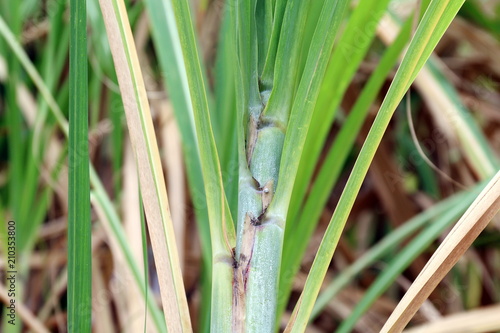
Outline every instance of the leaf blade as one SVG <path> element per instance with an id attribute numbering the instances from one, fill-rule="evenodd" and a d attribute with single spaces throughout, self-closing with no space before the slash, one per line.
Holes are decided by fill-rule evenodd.
<path id="1" fill-rule="evenodd" d="M 309 274 L 299 302 L 294 311 L 295 320 L 287 327 L 286 332 L 300 332 L 305 329 L 322 282 L 340 236 L 354 203 L 356 196 L 367 173 L 369 165 L 375 154 L 377 148 L 388 125 L 394 111 L 441 37 L 465 0 L 455 0 L 441 1 L 433 0 L 430 5 L 420 24 L 389 90 L 372 127 L 363 146 L 326 231 Z"/>

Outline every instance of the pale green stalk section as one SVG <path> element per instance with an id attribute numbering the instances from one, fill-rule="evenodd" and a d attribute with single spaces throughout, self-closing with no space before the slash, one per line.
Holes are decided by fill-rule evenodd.
<path id="1" fill-rule="evenodd" d="M 190 318 L 171 217 L 157 142 L 139 62 L 124 2 L 117 0 L 108 1 L 102 0 L 100 3 L 116 70 L 131 139 L 139 172 L 139 178 L 144 207 L 146 213 L 157 271 L 167 327 L 170 332 L 188 332 L 192 331 Z"/>
<path id="2" fill-rule="evenodd" d="M 308 322 L 312 309 L 340 236 L 374 155 L 392 116 L 396 108 L 418 73 L 425 63 L 429 56 L 465 0 L 433 0 L 429 6 L 420 24 L 397 73 L 365 142 L 330 222 L 319 249 L 310 272 L 300 299 L 294 311 L 286 332 L 303 332 Z"/>
<path id="3" fill-rule="evenodd" d="M 235 245 L 235 235 L 233 222 L 224 192 L 218 154 L 210 120 L 209 108 L 202 73 L 201 65 L 195 39 L 188 0 L 172 0 L 173 5 L 190 91 L 194 114 L 198 142 L 207 202 L 209 213 L 213 265 L 212 278 L 213 283 L 212 290 L 212 305 L 211 332 L 231 332 L 232 303 L 233 254 L 232 249 Z"/>
<path id="4" fill-rule="evenodd" d="M 266 209 L 273 195 L 274 189 L 278 186 L 275 195 L 279 193 L 281 184 L 292 184 L 289 179 L 294 179 L 294 173 L 283 172 L 283 164 L 293 163 L 295 156 L 281 156 L 281 150 L 287 147 L 285 140 L 292 138 L 292 143 L 288 142 L 288 150 L 295 144 L 297 130 L 302 130 L 303 138 L 307 132 L 307 123 L 318 92 L 318 87 L 323 75 L 336 33 L 348 1 L 330 2 L 323 11 L 313 41 L 305 73 L 302 77 L 297 96 L 298 105 L 292 105 L 292 101 L 299 60 L 302 31 L 305 23 L 305 2 L 289 1 L 286 8 L 281 29 L 280 43 L 277 47 L 277 52 L 273 86 L 270 99 L 262 115 L 253 109 L 251 74 L 243 77 L 241 85 L 248 94 L 248 104 L 242 103 L 243 113 L 249 115 L 250 119 L 243 117 L 243 124 L 248 124 L 246 153 L 248 160 L 241 157 L 241 136 L 240 140 L 240 163 L 249 164 L 251 174 L 247 175 L 248 193 L 243 193 L 240 180 L 240 194 L 239 217 L 245 231 L 240 242 L 246 247 L 238 259 L 238 268 L 242 270 L 245 289 L 243 299 L 246 309 L 245 329 L 250 332 L 269 332 L 274 330 L 276 316 L 279 272 L 286 215 L 286 208 L 275 214 Z M 245 65 L 251 62 L 245 54 L 240 54 L 242 73 L 246 71 Z M 262 91 L 262 101 L 265 106 L 270 91 Z M 290 111 L 292 115 L 291 124 L 287 125 Z M 250 78 L 249 85 L 245 86 L 245 78 Z M 245 33 L 240 33 L 240 39 L 246 37 Z M 243 32 L 247 31 L 249 27 L 243 26 Z M 245 173 L 241 172 L 239 177 L 244 177 Z M 308 103 L 308 108 L 300 103 Z M 246 106 L 250 110 L 245 112 Z M 278 183 L 278 170 L 280 175 Z M 239 51 L 244 53 L 245 49 Z"/>
<path id="5" fill-rule="evenodd" d="M 90 173 L 90 182 L 94 188 L 91 192 L 91 197 L 96 199 L 94 204 L 99 204 L 103 209 L 106 214 L 113 232 L 112 236 L 116 238 L 133 274 L 135 283 L 139 286 L 139 290 L 144 291 L 144 281 L 129 249 L 123 229 L 116 211 L 92 165 L 89 165 Z M 37 71 L 20 45 L 15 39 L 0 15 L 0 34 L 7 40 L 9 45 L 19 59 L 24 68 L 40 93 L 47 103 L 64 135 L 68 137 L 68 123 L 61 111 L 57 103 Z M 151 313 L 155 323 L 160 332 L 166 329 L 164 322 L 162 322 L 162 315 L 157 306 L 152 295 L 148 299 L 148 308 Z"/>
<path id="6" fill-rule="evenodd" d="M 257 36 L 251 32 L 255 30 L 255 21 L 252 14 L 255 10 L 256 1 L 246 3 L 240 1 L 233 7 L 229 7 L 231 25 L 237 27 L 231 38 L 230 42 L 235 45 L 233 54 L 237 60 L 234 65 L 236 90 L 236 103 L 238 140 L 237 144 L 239 169 L 238 196 L 238 215 L 236 257 L 236 267 L 234 271 L 236 286 L 233 296 L 233 331 L 254 331 L 259 325 L 252 314 L 247 317 L 246 310 L 254 305 L 247 304 L 247 296 L 251 295 L 252 300 L 259 296 L 254 291 L 248 294 L 245 290 L 245 279 L 249 277 L 244 273 L 250 259 L 250 254 L 255 243 L 256 235 L 248 232 L 254 226 L 249 224 L 251 219 L 257 220 L 262 211 L 262 193 L 259 189 L 260 185 L 252 176 L 249 165 L 246 141 L 250 142 L 253 137 L 249 132 L 257 133 L 257 123 L 263 108 L 257 80 L 254 74 L 258 71 L 257 51 L 255 47 L 257 43 Z M 262 317 L 261 327 L 268 325 L 269 317 L 273 318 L 272 307 L 267 315 Z M 253 245 L 245 247 L 241 254 L 244 233 L 247 228 L 245 242 Z M 262 289 L 266 289 L 275 281 L 272 277 Z M 250 309 L 249 312 L 257 313 L 260 309 Z M 273 296 L 273 294 L 262 302 L 267 303 Z M 269 163 L 277 163 L 275 159 Z M 272 185 L 268 191 L 273 191 Z M 273 258 L 272 254 L 267 258 Z"/>

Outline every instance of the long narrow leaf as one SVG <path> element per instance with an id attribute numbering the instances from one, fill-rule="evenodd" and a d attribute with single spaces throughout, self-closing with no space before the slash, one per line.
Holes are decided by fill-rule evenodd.
<path id="1" fill-rule="evenodd" d="M 169 97 L 173 104 L 174 112 L 182 139 L 184 153 L 188 178 L 196 211 L 198 226 L 200 230 L 201 242 L 203 250 L 202 254 L 207 261 L 211 257 L 210 238 L 206 208 L 205 194 L 198 151 L 198 144 L 195 129 L 192 105 L 190 97 L 187 77 L 184 70 L 185 66 L 174 16 L 172 10 L 171 0 L 147 0 L 146 4 L 151 20 L 153 40 L 165 83 L 169 93 Z"/>
<path id="2" fill-rule="evenodd" d="M 316 165 L 325 140 L 343 96 L 357 69 L 364 58 L 375 35 L 376 28 L 379 21 L 388 5 L 388 0 L 375 1 L 367 0 L 360 0 L 352 14 L 343 33 L 334 49 L 320 88 L 321 92 L 315 105 L 308 132 L 303 153 L 300 157 L 300 161 L 298 173 L 301 176 L 296 179 L 291 200 L 289 215 L 291 220 L 295 220 L 301 207 L 301 203 L 307 191 L 307 187 L 309 183 Z"/>
<path id="3" fill-rule="evenodd" d="M 119 83 L 131 139 L 138 167 L 141 191 L 153 248 L 167 326 L 168 330 L 172 332 L 183 331 L 191 331 L 191 324 L 173 229 L 168 203 L 168 199 L 154 129 L 136 50 L 125 6 L 123 1 L 117 0 L 110 1 L 102 0 L 100 4 L 104 19 Z"/>
<path id="4" fill-rule="evenodd" d="M 316 180 L 311 189 L 303 208 L 295 220 L 290 221 L 295 225 L 285 237 L 283 265 L 280 277 L 280 293 L 289 293 L 292 282 L 307 247 L 308 241 L 312 235 L 319 221 L 319 218 L 333 187 L 341 173 L 343 167 L 353 146 L 370 108 L 375 99 L 387 76 L 396 63 L 399 55 L 410 38 L 410 20 L 393 44 L 389 47 L 380 61 L 378 66 L 369 79 L 348 116 L 328 153 L 324 163 L 322 164 Z M 287 297 L 283 297 L 281 308 L 284 308 Z"/>
<path id="5" fill-rule="evenodd" d="M 68 162 L 69 166 L 68 179 L 68 265 L 68 332 L 91 332 L 91 283 L 92 279 L 91 256 L 90 183 L 88 145 L 88 90 L 86 22 L 86 0 L 71 0 L 70 5 L 70 27 L 71 31 L 70 44 L 70 92 L 69 115 L 69 151 Z"/>
<path id="6" fill-rule="evenodd" d="M 363 256 L 359 258 L 350 266 L 343 270 L 336 276 L 332 282 L 319 296 L 312 312 L 311 319 L 315 318 L 326 305 L 345 287 L 351 282 L 356 275 L 387 253 L 391 249 L 392 249 L 418 229 L 432 222 L 432 224 L 437 217 L 441 216 L 449 210 L 456 210 L 463 212 L 458 204 L 462 204 L 472 202 L 479 192 L 479 187 L 471 193 L 464 192 L 455 195 L 438 203 L 434 206 L 426 210 L 409 220 L 389 234 L 383 239 L 367 251 Z"/>
<path id="7" fill-rule="evenodd" d="M 294 311 L 292 319 L 287 328 L 286 332 L 302 332 L 305 328 L 308 321 L 322 282 L 345 224 L 374 155 L 392 116 L 397 106 L 443 34 L 463 3 L 463 0 L 451 0 L 445 1 L 433 0 L 427 10 L 412 41 L 369 133 L 337 206 L 321 243 L 300 299 Z"/>
<path id="8" fill-rule="evenodd" d="M 465 213 L 441 244 L 417 278 L 408 290 L 403 298 L 391 315 L 380 332 L 400 332 L 406 325 L 437 285 L 451 269 L 470 246 L 480 233 L 497 213 L 500 209 L 500 172 L 499 170 L 486 187 L 479 195 Z"/>
<path id="9" fill-rule="evenodd" d="M 319 94 L 319 89 L 325 73 L 328 58 L 331 52 L 338 29 L 346 11 L 348 0 L 334 1 L 325 1 L 313 38 L 305 67 L 292 108 L 288 128 L 283 146 L 282 161 L 280 166 L 278 186 L 274 197 L 267 214 L 270 219 L 285 220 L 292 195 L 293 183 L 286 180 L 295 179 L 299 165 L 299 158 L 304 150 L 304 145 L 312 116 L 312 112 Z"/>

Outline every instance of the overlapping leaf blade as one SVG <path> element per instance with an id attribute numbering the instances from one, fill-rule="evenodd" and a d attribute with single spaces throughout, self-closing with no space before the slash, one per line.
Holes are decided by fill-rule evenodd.
<path id="1" fill-rule="evenodd" d="M 419 26 L 390 88 L 387 94 L 360 153 L 324 236 L 310 272 L 300 299 L 294 311 L 293 318 L 286 330 L 288 332 L 300 332 L 304 330 L 308 321 L 323 279 L 330 262 L 343 229 L 365 176 L 394 111 L 429 56 L 460 8 L 464 1 L 460 0 L 440 1 L 433 0 L 430 4 Z"/>

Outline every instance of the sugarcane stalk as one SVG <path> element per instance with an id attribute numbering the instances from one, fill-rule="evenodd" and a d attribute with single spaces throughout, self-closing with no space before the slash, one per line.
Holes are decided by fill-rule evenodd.
<path id="1" fill-rule="evenodd" d="M 239 86 L 244 90 L 243 106 L 239 118 L 244 125 L 240 141 L 239 198 L 237 226 L 237 244 L 235 250 L 233 274 L 233 332 L 272 332 L 275 327 L 281 257 L 285 221 L 286 215 L 270 216 L 267 212 L 277 186 L 284 140 L 298 73 L 298 65 L 302 28 L 305 23 L 305 13 L 308 5 L 307 1 L 291 0 L 285 4 L 282 0 L 279 7 L 283 18 L 276 18 L 269 47 L 270 54 L 266 59 L 271 61 L 262 66 L 252 61 L 248 54 L 239 52 L 240 70 L 248 79 Z M 248 23 L 240 25 L 239 43 L 248 47 L 257 45 L 256 34 L 251 31 L 255 26 L 255 21 L 247 22 L 248 16 L 243 16 L 239 21 Z M 275 59 L 279 59 L 279 70 L 274 73 Z M 256 80 L 255 73 L 264 67 L 264 72 Z M 286 31 L 279 38 L 280 31 Z"/>

